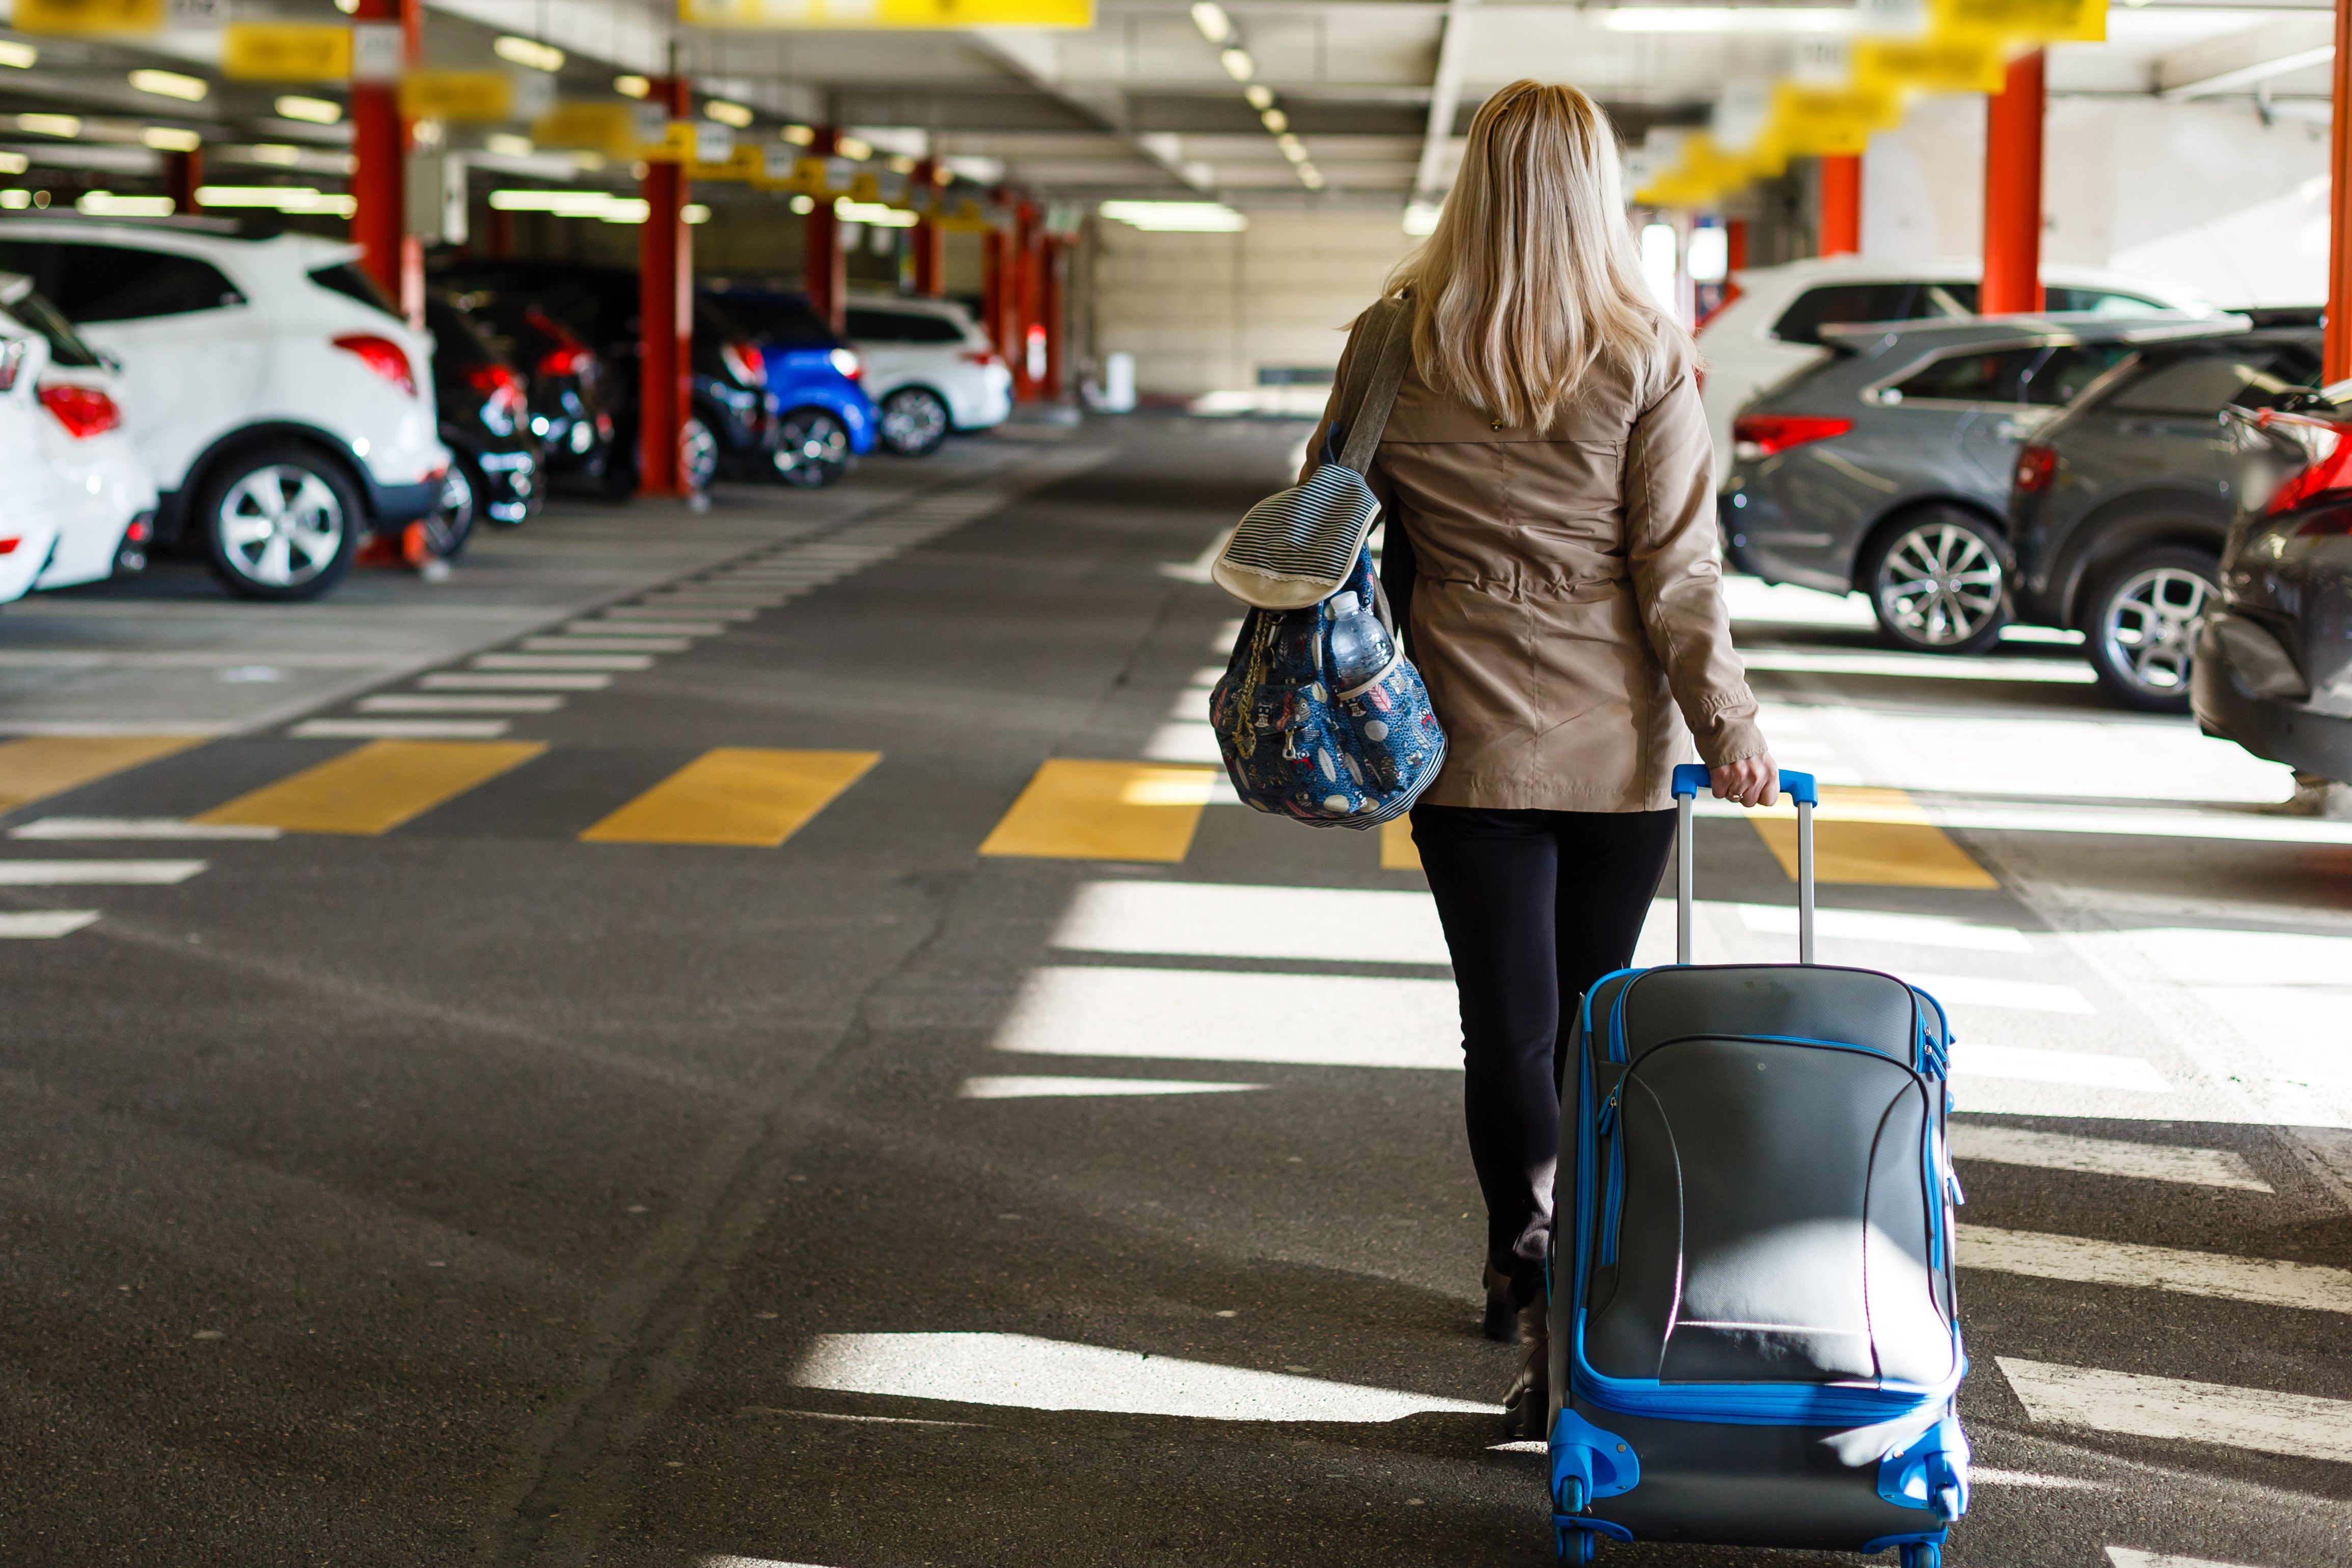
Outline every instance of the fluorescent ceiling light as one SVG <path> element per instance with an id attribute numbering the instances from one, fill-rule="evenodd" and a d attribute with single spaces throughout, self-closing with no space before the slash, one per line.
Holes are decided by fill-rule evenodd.
<path id="1" fill-rule="evenodd" d="M 488 204 L 494 210 L 546 212 L 559 216 L 593 218 L 614 223 L 642 224 L 650 213 L 649 204 L 641 198 L 623 197 L 608 192 L 532 189 L 496 190 L 488 195 Z"/>
<path id="2" fill-rule="evenodd" d="M 1275 102 L 1275 94 L 1264 85 L 1253 83 L 1245 89 L 1244 98 L 1253 109 L 1263 111 L 1273 107 Z"/>
<path id="3" fill-rule="evenodd" d="M 47 113 L 21 113 L 14 117 L 17 129 L 27 133 L 69 139 L 79 136 L 83 123 L 78 116 Z"/>
<path id="4" fill-rule="evenodd" d="M 498 37 L 493 44 L 493 51 L 501 58 L 527 68 L 551 73 L 561 70 L 567 57 L 563 50 L 528 37 L 508 35 Z"/>
<path id="5" fill-rule="evenodd" d="M 38 50 L 35 46 L 12 40 L 0 40 L 0 65 L 20 68 L 31 68 L 37 63 Z"/>
<path id="6" fill-rule="evenodd" d="M 1416 201 L 1409 204 L 1404 212 L 1402 222 L 1403 232 L 1409 236 L 1424 237 L 1434 232 L 1442 209 L 1437 204 L 1423 201 Z"/>
<path id="7" fill-rule="evenodd" d="M 143 217 L 171 216 L 177 211 L 173 199 L 167 195 L 119 195 L 104 190 L 92 190 L 83 193 L 75 203 L 76 210 L 88 214 L 102 216 Z"/>
<path id="8" fill-rule="evenodd" d="M 795 215 L 806 215 L 814 210 L 814 199 L 804 193 L 794 194 L 788 203 L 789 211 Z"/>
<path id="9" fill-rule="evenodd" d="M 689 225 L 699 225 L 709 222 L 712 210 L 707 205 L 699 204 L 688 204 L 681 209 L 681 221 Z"/>
<path id="10" fill-rule="evenodd" d="M 1234 27 L 1227 13 L 1213 0 L 1197 0 L 1191 7 L 1191 15 L 1202 37 L 1212 44 L 1221 46 L 1234 36 Z"/>
<path id="11" fill-rule="evenodd" d="M 491 132 L 485 137 L 485 149 L 491 153 L 512 157 L 522 157 L 531 155 L 536 148 L 529 137 L 510 132 Z"/>
<path id="12" fill-rule="evenodd" d="M 1853 31 L 1858 13 L 1851 8 L 1772 5 L 1719 6 L 1681 5 L 1625 5 L 1601 12 L 1601 26 L 1612 31 L 1664 33 L 1841 33 Z"/>
<path id="13" fill-rule="evenodd" d="M 856 161 L 865 161 L 874 156 L 874 150 L 871 144 L 857 137 L 843 134 L 836 138 L 835 150 L 839 155 Z"/>
<path id="14" fill-rule="evenodd" d="M 34 202 L 34 193 L 20 189 L 0 190 L 0 209 L 21 210 L 31 206 Z"/>
<path id="15" fill-rule="evenodd" d="M 142 92 L 192 102 L 204 100 L 209 94 L 209 84 L 203 78 L 166 70 L 147 68 L 130 71 L 128 79 L 132 88 Z"/>
<path id="16" fill-rule="evenodd" d="M 299 95 L 286 95 L 276 99 L 274 108 L 278 116 L 289 120 L 320 124 L 335 124 L 341 120 L 343 114 L 342 106 L 331 100 Z"/>
<path id="17" fill-rule="evenodd" d="M 919 168 L 919 160 L 908 155 L 900 154 L 890 157 L 887 161 L 887 167 L 894 172 L 905 175 L 912 175 Z"/>
<path id="18" fill-rule="evenodd" d="M 1267 131 L 1278 135 L 1288 131 L 1287 115 L 1280 110 L 1269 108 L 1262 112 L 1261 120 Z"/>
<path id="19" fill-rule="evenodd" d="M 291 144 L 263 143 L 252 145 L 248 154 L 255 162 L 291 167 L 301 162 L 302 150 Z"/>
<path id="20" fill-rule="evenodd" d="M 1255 60 L 1246 50 L 1238 47 L 1230 47 L 1221 51 L 1220 59 L 1227 73 L 1236 81 L 1246 82 L 1255 74 Z"/>
<path id="21" fill-rule="evenodd" d="M 811 146 L 814 140 L 814 131 L 813 127 L 802 124 L 787 124 L 782 128 L 778 134 L 783 141 L 801 147 Z"/>
<path id="22" fill-rule="evenodd" d="M 269 208 L 290 214 L 348 216 L 356 212 L 356 202 L 351 195 L 321 192 L 312 187 L 205 185 L 195 192 L 197 204 L 202 207 Z"/>
<path id="23" fill-rule="evenodd" d="M 166 127 L 146 127 L 141 132 L 141 140 L 144 145 L 158 151 L 179 152 L 194 152 L 201 147 L 203 140 L 200 133 L 192 130 Z"/>
<path id="24" fill-rule="evenodd" d="M 1277 138 L 1277 144 L 1286 158 L 1295 163 L 1302 163 L 1307 159 L 1307 152 L 1300 140 L 1294 135 L 1286 134 Z"/>
<path id="25" fill-rule="evenodd" d="M 1221 203 L 1153 202 L 1146 201 L 1106 201 L 1098 209 L 1103 217 L 1150 232 L 1236 232 L 1248 228 L 1246 215 Z"/>
<path id="26" fill-rule="evenodd" d="M 650 79 L 644 75 L 625 74 L 615 78 L 613 85 L 615 91 L 626 97 L 642 99 L 649 95 L 651 89 Z"/>
<path id="27" fill-rule="evenodd" d="M 22 174 L 29 169 L 31 161 L 26 154 L 13 152 L 0 151 L 0 173 L 12 174 Z"/>
<path id="28" fill-rule="evenodd" d="M 1301 162 L 1297 168 L 1297 172 L 1303 183 L 1310 190 L 1321 190 L 1325 183 L 1324 178 L 1312 163 Z"/>
<path id="29" fill-rule="evenodd" d="M 834 213 L 839 220 L 888 228 L 913 227 L 920 221 L 919 214 L 877 203 L 863 203 L 842 197 L 834 202 Z"/>
<path id="30" fill-rule="evenodd" d="M 703 111 L 712 120 L 737 129 L 748 129 L 753 122 L 755 116 L 752 109 L 742 104 L 720 99 L 712 99 L 706 101 Z"/>

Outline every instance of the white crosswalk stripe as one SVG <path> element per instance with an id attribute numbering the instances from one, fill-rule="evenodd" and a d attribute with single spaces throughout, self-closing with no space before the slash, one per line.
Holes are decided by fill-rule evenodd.
<path id="1" fill-rule="evenodd" d="M 2163 1291 L 2301 1310 L 2352 1313 L 2352 1270 L 2280 1260 L 2105 1241 L 2064 1235 L 1964 1224 L 1958 1228 L 1959 1266 L 2078 1282 Z"/>
<path id="2" fill-rule="evenodd" d="M 2231 1563 L 2189 1556 L 2147 1552 L 2113 1545 L 2105 1548 L 2112 1568 L 2253 1568 L 2251 1564 Z"/>
<path id="3" fill-rule="evenodd" d="M 2231 1151 L 2077 1136 L 1975 1123 L 1963 1118 L 1951 1124 L 1948 1137 L 1951 1153 L 1959 1159 L 2270 1193 L 2273 1186 L 2257 1176 L 2243 1157 Z"/>
<path id="4" fill-rule="evenodd" d="M 39 819 L 9 830 L 11 838 L 37 841 L 213 840 L 232 841 L 271 841 L 282 836 L 278 829 L 266 826 L 194 823 L 172 819 L 95 818 L 58 816 Z"/>
<path id="5" fill-rule="evenodd" d="M 2295 1458 L 2352 1464 L 2352 1402 L 1998 1356 L 1998 1368 L 2035 1423 L 2179 1442 L 2219 1445 Z"/>
<path id="6" fill-rule="evenodd" d="M 40 911 L 0 912 L 0 939 L 52 939 L 66 936 L 97 923 L 101 912 L 89 910 Z"/>
<path id="7" fill-rule="evenodd" d="M 18 861 L 0 860 L 0 886 L 120 885 L 177 885 L 205 871 L 208 862 L 201 860 L 155 860 Z"/>

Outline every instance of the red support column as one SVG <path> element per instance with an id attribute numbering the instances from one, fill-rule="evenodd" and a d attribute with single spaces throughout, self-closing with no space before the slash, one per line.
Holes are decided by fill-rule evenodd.
<path id="1" fill-rule="evenodd" d="M 1045 368 L 1040 392 L 1047 401 L 1059 401 L 1065 386 L 1066 339 L 1064 273 L 1068 249 L 1061 241 L 1049 237 L 1042 243 L 1040 319 L 1045 337 Z"/>
<path id="2" fill-rule="evenodd" d="M 2038 50 L 2010 64 L 2004 91 L 1988 99 L 1982 281 L 1979 307 L 1982 314 L 2029 312 L 2042 308 L 2039 261 L 2042 216 L 2042 195 L 2044 110 L 2044 54 Z"/>
<path id="3" fill-rule="evenodd" d="M 916 294 L 935 298 L 944 296 L 944 232 L 932 216 L 924 215 L 908 235 L 912 256 L 913 287 Z M 940 189 L 936 162 L 927 159 L 919 163 L 910 180 L 928 187 L 934 202 Z"/>
<path id="4" fill-rule="evenodd" d="M 1015 217 L 1013 312 L 1016 357 L 1013 367 L 1016 401 L 1029 402 L 1039 396 L 1044 381 L 1043 365 L 1036 362 L 1043 350 L 1041 254 L 1042 246 L 1037 208 L 1025 202 L 1018 205 Z M 1032 340 L 1037 340 L 1038 355 L 1033 359 Z"/>
<path id="5" fill-rule="evenodd" d="M 1862 161 L 1861 155 L 1825 155 L 1819 160 L 1819 254 L 1824 257 L 1860 253 Z"/>
<path id="6" fill-rule="evenodd" d="M 982 235 L 984 326 L 1000 356 L 1017 372 L 1019 351 L 1013 322 L 1013 299 L 1015 290 L 1012 237 L 1003 228 L 992 227 Z"/>
<path id="7" fill-rule="evenodd" d="M 680 464 L 681 434 L 689 413 L 693 273 L 690 232 L 683 218 L 688 192 L 685 166 L 678 162 L 649 162 L 640 190 L 650 209 L 640 231 L 640 302 L 641 322 L 639 420 L 640 494 L 675 497 L 688 492 Z M 683 118 L 688 110 L 688 85 L 680 78 L 656 78 L 648 99 L 664 106 L 673 118 Z"/>
<path id="8" fill-rule="evenodd" d="M 1727 221 L 1727 278 L 1724 286 L 1723 303 L 1727 304 L 1739 298 L 1741 292 L 1736 276 L 1748 267 L 1749 220 L 1743 218 L 1731 218 Z"/>
<path id="9" fill-rule="evenodd" d="M 397 83 L 353 82 L 350 89 L 354 164 L 349 189 L 356 205 L 350 230 L 351 238 L 364 248 L 360 261 L 391 297 L 405 304 L 404 170 L 409 130 L 399 115 Z M 400 22 L 407 35 L 407 57 L 413 64 L 421 33 L 421 0 L 360 0 L 354 19 L 362 23 Z"/>
<path id="10" fill-rule="evenodd" d="M 2332 117 L 2329 286 L 2324 340 L 2324 382 L 2332 383 L 2352 375 L 2352 0 L 2336 0 L 2336 50 L 2332 71 L 2335 110 Z"/>
<path id="11" fill-rule="evenodd" d="M 203 157 L 200 150 L 167 152 L 163 157 L 163 174 L 165 191 L 173 199 L 176 214 L 188 216 L 201 212 L 195 193 L 203 183 Z"/>
<path id="12" fill-rule="evenodd" d="M 841 227 L 830 196 L 820 196 L 804 219 L 804 291 L 814 311 L 838 333 L 844 330 L 846 286 L 845 256 L 841 246 Z M 838 152 L 839 131 L 835 127 L 820 127 L 809 150 L 812 156 L 829 159 Z"/>

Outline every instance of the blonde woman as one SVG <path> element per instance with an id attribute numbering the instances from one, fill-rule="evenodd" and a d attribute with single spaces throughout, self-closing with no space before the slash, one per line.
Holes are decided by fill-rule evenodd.
<path id="1" fill-rule="evenodd" d="M 1442 773 L 1412 812 L 1412 826 L 1454 961 L 1464 1039 L 1468 1143 L 1488 1212 L 1487 1333 L 1528 1342 L 1523 1366 L 1506 1400 L 1515 1428 L 1539 1437 L 1548 1400 L 1545 1291 L 1559 1134 L 1558 1067 L 1581 993 L 1629 960 L 1672 845 L 1671 772 L 1695 741 L 1719 798 L 1770 805 L 1777 780 L 1720 597 L 1707 432 L 1689 335 L 1654 303 L 1639 269 L 1620 189 L 1617 142 L 1605 115 L 1578 89 L 1520 80 L 1489 98 L 1474 119 L 1461 171 L 1433 235 L 1390 278 L 1384 298 L 1356 323 L 1337 383 L 1409 312 L 1412 360 L 1368 477 L 1387 518 L 1387 580 L 1450 747 Z"/>

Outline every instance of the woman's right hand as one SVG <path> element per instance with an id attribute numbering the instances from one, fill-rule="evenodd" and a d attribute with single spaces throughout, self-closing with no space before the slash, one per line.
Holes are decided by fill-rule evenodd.
<path id="1" fill-rule="evenodd" d="M 1710 778 L 1716 798 L 1735 800 L 1746 808 L 1773 805 L 1777 800 L 1779 770 L 1771 756 L 1768 752 L 1730 764 L 1710 767 Z"/>

